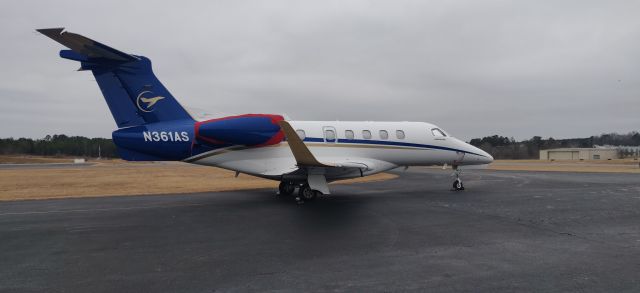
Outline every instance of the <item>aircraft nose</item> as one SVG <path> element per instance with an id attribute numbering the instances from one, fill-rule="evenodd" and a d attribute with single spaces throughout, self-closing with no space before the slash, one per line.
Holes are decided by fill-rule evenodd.
<path id="1" fill-rule="evenodd" d="M 494 158 L 488 153 L 481 149 L 476 147 L 469 144 L 467 144 L 471 154 L 469 154 L 463 159 L 469 164 L 489 164 L 493 162 Z"/>
<path id="2" fill-rule="evenodd" d="M 483 155 L 483 159 L 480 160 L 483 161 L 484 164 L 489 164 L 493 162 L 494 160 L 494 158 L 488 153 L 480 149 L 477 150 L 479 150 L 481 155 Z"/>
<path id="3" fill-rule="evenodd" d="M 483 150 L 461 140 L 456 139 L 456 145 L 462 150 L 464 150 L 465 155 L 459 163 L 462 165 L 480 165 L 489 164 L 493 162 L 494 158 L 488 153 Z"/>

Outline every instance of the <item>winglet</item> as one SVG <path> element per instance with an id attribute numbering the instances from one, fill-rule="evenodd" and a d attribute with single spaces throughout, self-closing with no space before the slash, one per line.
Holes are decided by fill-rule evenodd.
<path id="1" fill-rule="evenodd" d="M 298 166 L 326 167 L 333 167 L 319 162 L 313 155 L 288 122 L 284 120 L 278 122 L 286 137 L 290 148 L 297 162 Z"/>

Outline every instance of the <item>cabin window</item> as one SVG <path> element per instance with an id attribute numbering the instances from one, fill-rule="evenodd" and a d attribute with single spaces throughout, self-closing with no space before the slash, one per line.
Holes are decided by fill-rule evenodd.
<path id="1" fill-rule="evenodd" d="M 303 140 L 306 138 L 306 134 L 304 130 L 300 129 L 299 129 L 297 130 L 296 131 L 296 132 L 300 139 Z"/>
<path id="2" fill-rule="evenodd" d="M 366 139 L 371 139 L 372 137 L 372 135 L 370 131 L 368 130 L 363 130 L 362 133 L 363 138 Z"/>
<path id="3" fill-rule="evenodd" d="M 336 135 L 334 130 L 330 129 L 326 129 L 325 132 L 325 138 L 327 142 L 335 142 L 336 138 Z"/>
<path id="4" fill-rule="evenodd" d="M 351 130 L 345 130 L 345 138 L 348 139 L 354 139 L 355 136 L 353 131 Z"/>
<path id="5" fill-rule="evenodd" d="M 436 137 L 446 137 L 446 134 L 441 130 L 437 128 L 432 128 L 434 129 L 431 129 L 432 134 Z"/>
<path id="6" fill-rule="evenodd" d="M 380 138 L 384 140 L 388 139 L 389 135 L 387 131 L 385 130 L 380 130 L 379 133 Z"/>
<path id="7" fill-rule="evenodd" d="M 399 139 L 405 139 L 405 134 L 403 130 L 396 130 L 396 137 Z"/>

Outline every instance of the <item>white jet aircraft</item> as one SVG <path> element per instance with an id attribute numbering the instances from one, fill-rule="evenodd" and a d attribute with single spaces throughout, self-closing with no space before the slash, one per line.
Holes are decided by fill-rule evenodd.
<path id="1" fill-rule="evenodd" d="M 80 70 L 88 70 L 93 73 L 118 127 L 111 135 L 121 157 L 130 161 L 169 160 L 223 168 L 259 177 L 280 181 L 279 194 L 293 194 L 298 188 L 298 199 L 309 201 L 321 194 L 330 194 L 327 182 L 366 176 L 400 167 L 419 166 L 450 165 L 456 170 L 453 190 L 464 190 L 463 183 L 459 176 L 459 166 L 488 164 L 493 161 L 492 156 L 482 150 L 453 137 L 437 126 L 423 122 L 317 121 L 291 121 L 278 114 L 249 114 L 208 119 L 197 119 L 181 106 L 153 74 L 150 60 L 142 56 L 125 53 L 80 35 L 68 32 L 61 28 L 37 30 L 70 49 L 60 51 L 60 57 L 81 62 Z"/>

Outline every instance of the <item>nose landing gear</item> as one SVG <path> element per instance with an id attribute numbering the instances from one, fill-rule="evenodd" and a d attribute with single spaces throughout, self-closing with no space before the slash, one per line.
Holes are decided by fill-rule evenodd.
<path id="1" fill-rule="evenodd" d="M 458 178 L 453 183 L 452 191 L 461 191 L 465 189 L 463 185 L 462 180 Z"/>
<path id="2" fill-rule="evenodd" d="M 458 166 L 453 165 L 454 173 L 451 175 L 456 177 L 455 178 L 455 179 L 452 186 L 452 191 L 461 191 L 465 189 L 461 179 L 460 180 L 460 175 L 462 171 L 458 167 Z"/>

